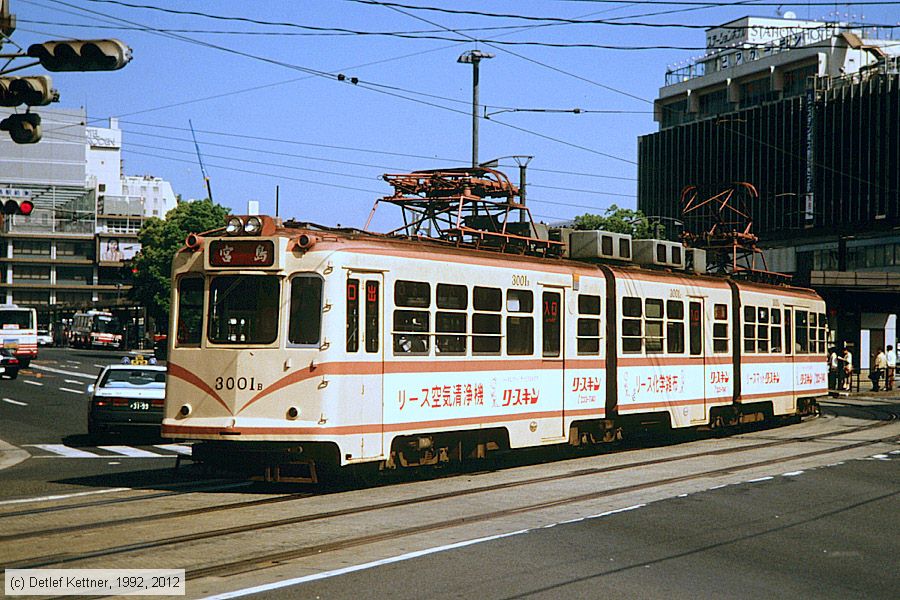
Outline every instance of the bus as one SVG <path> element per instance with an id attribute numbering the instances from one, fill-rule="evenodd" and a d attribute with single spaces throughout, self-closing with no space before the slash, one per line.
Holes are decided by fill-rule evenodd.
<path id="1" fill-rule="evenodd" d="M 14 351 L 22 367 L 28 367 L 31 361 L 37 358 L 38 353 L 37 336 L 37 318 L 35 309 L 20 307 L 14 304 L 2 304 L 0 308 L 0 334 L 3 347 Z"/>
<path id="2" fill-rule="evenodd" d="M 123 345 L 122 328 L 118 319 L 109 312 L 94 310 L 76 313 L 73 318 L 70 342 L 73 347 L 80 348 L 108 348 L 121 349 Z"/>

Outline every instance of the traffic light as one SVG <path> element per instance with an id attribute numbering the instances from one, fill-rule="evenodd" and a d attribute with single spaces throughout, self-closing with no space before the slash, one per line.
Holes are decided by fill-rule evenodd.
<path id="1" fill-rule="evenodd" d="M 18 144 L 26 144 L 37 143 L 41 138 L 41 119 L 39 115 L 34 113 L 25 113 L 23 114 L 13 114 L 0 121 L 0 131 L 8 131 L 13 141 Z M 4 204 L 4 211 L 6 207 Z"/>
<path id="2" fill-rule="evenodd" d="M 44 106 L 59 100 L 59 92 L 52 88 L 51 78 L 47 76 L 29 76 L 27 77 L 0 77 L 0 106 L 9 107 L 14 107 L 24 104 L 31 106 Z"/>
<path id="3" fill-rule="evenodd" d="M 51 72 L 70 71 L 89 71 L 116 70 L 125 66 L 132 58 L 131 49 L 121 41 L 114 39 L 103 39 L 99 40 L 82 40 L 50 41 L 29 46 L 27 56 L 38 59 L 42 67 Z"/>
<path id="4" fill-rule="evenodd" d="M 31 214 L 34 208 L 34 205 L 32 201 L 27 199 L 8 199 L 4 200 L 0 199 L 0 205 L 2 205 L 2 213 L 10 215 L 19 214 L 27 216 Z"/>

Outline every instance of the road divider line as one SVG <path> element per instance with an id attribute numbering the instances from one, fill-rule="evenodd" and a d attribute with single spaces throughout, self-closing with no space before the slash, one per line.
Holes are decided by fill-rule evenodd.
<path id="1" fill-rule="evenodd" d="M 64 391 L 66 392 L 78 394 L 80 395 L 84 393 L 83 390 L 78 390 L 67 388 L 59 387 L 60 391 Z"/>
<path id="2" fill-rule="evenodd" d="M 180 454 L 190 456 L 192 455 L 192 450 L 191 446 L 187 446 L 178 444 L 161 444 L 154 447 L 166 450 Z"/>
<path id="3" fill-rule="evenodd" d="M 59 444 L 29 444 L 28 446 L 37 448 L 62 456 L 73 458 L 104 458 L 94 453 Z"/>
<path id="4" fill-rule="evenodd" d="M 87 379 L 92 380 L 96 379 L 96 374 L 87 374 L 48 367 L 41 365 L 31 365 L 31 368 L 34 369 L 47 372 L 78 377 Z"/>
<path id="5" fill-rule="evenodd" d="M 116 445 L 114 446 L 98 446 L 98 448 L 124 456 L 139 458 L 164 458 L 168 457 L 157 453 L 128 446 L 120 446 Z"/>
<path id="6" fill-rule="evenodd" d="M 24 380 L 24 383 L 37 386 L 43 386 L 44 384 L 40 382 L 28 380 Z"/>
<path id="7" fill-rule="evenodd" d="M 83 382 L 81 381 L 76 380 L 64 379 L 64 382 L 67 383 L 77 385 L 83 385 Z"/>
<path id="8" fill-rule="evenodd" d="M 15 405 L 22 406 L 27 406 L 27 403 L 18 401 L 12 399 L 6 398 L 1 399 L 5 402 Z"/>

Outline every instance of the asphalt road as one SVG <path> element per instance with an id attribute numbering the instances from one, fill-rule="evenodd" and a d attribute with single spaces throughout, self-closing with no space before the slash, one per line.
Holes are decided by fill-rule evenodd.
<path id="1" fill-rule="evenodd" d="M 733 485 L 649 504 L 621 512 L 533 530 L 503 538 L 333 576 L 248 596 L 255 598 L 355 599 L 361 597 L 418 600 L 422 598 L 548 599 L 607 598 L 675 599 L 724 598 L 896 599 L 899 583 L 897 533 L 900 529 L 900 450 L 893 454 Z"/>
<path id="2" fill-rule="evenodd" d="M 89 398 L 85 390 L 105 364 L 120 362 L 125 353 L 41 347 L 38 359 L 27 369 L 21 370 L 17 379 L 0 378 L 0 439 L 28 453 L 30 458 L 0 471 L 0 500 L 6 498 L 73 493 L 96 487 L 115 486 L 139 487 L 179 479 L 172 471 L 177 453 L 170 449 L 157 447 L 168 443 L 156 436 L 144 434 L 129 434 L 105 440 L 100 448 L 90 441 L 86 433 L 86 417 Z"/>

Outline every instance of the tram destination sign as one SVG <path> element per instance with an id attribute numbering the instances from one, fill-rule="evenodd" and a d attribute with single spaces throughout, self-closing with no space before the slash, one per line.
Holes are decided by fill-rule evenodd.
<path id="1" fill-rule="evenodd" d="M 275 261 L 275 250 L 273 241 L 269 240 L 216 240 L 210 243 L 209 252 L 209 265 L 215 267 L 271 267 Z"/>

